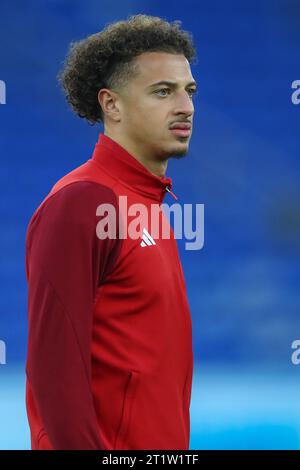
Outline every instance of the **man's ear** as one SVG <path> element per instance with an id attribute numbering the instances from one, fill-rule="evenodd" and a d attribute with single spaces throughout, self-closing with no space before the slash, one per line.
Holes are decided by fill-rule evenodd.
<path id="1" fill-rule="evenodd" d="M 118 94 L 109 89 L 105 88 L 103 88 L 99 90 L 98 95 L 98 102 L 102 109 L 104 116 L 109 119 L 114 120 L 112 121 L 118 122 L 121 120 L 120 111 L 118 104 Z"/>

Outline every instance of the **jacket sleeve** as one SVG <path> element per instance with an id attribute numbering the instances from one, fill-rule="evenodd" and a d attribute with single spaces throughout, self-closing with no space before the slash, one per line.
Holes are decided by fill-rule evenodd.
<path id="1" fill-rule="evenodd" d="M 99 239 L 96 233 L 96 224 L 100 219 L 96 214 L 96 208 L 101 203 L 113 204 L 117 213 L 116 195 L 110 189 L 93 182 L 77 182 L 67 185 L 51 195 L 31 219 L 28 227 L 26 241 L 26 272 L 28 284 L 28 342 L 26 372 L 46 432 L 54 449 L 102 449 L 104 445 L 100 441 L 98 424 L 93 402 L 91 382 L 91 356 L 93 313 L 94 300 L 97 288 L 114 266 L 118 256 L 121 241 L 113 238 Z"/>

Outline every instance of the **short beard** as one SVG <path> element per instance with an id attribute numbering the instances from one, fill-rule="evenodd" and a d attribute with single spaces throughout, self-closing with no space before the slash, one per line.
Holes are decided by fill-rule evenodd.
<path id="1" fill-rule="evenodd" d="M 186 149 L 184 150 L 183 150 L 176 152 L 169 157 L 171 158 L 180 159 L 186 156 L 187 156 L 188 150 Z"/>

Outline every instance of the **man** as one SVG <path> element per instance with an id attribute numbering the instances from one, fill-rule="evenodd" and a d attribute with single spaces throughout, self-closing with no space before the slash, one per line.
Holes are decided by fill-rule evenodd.
<path id="1" fill-rule="evenodd" d="M 26 271 L 28 282 L 28 308 L 29 330 L 26 369 L 26 404 L 31 433 L 31 449 L 189 449 L 190 421 L 189 414 L 193 369 L 192 330 L 184 277 L 173 232 L 167 237 L 153 237 L 148 219 L 141 225 L 139 238 L 127 236 L 124 228 L 132 219 L 133 211 L 127 213 L 120 204 L 120 197 L 126 198 L 126 207 L 133 208 L 137 204 L 150 211 L 151 206 L 159 207 L 159 222 L 165 219 L 160 206 L 167 192 L 176 197 L 171 190 L 173 181 L 165 175 L 168 158 L 186 156 L 191 135 L 193 112 L 193 94 L 197 88 L 189 67 L 195 53 L 190 36 L 179 28 L 179 22 L 169 23 L 157 17 L 138 15 L 106 27 L 103 31 L 73 45 L 64 67 L 59 76 L 69 102 L 77 114 L 92 123 L 104 122 L 104 134 L 100 134 L 92 158 L 60 179 L 35 211 L 28 226 L 26 242 Z M 115 226 L 111 227 L 112 211 L 107 219 L 101 207 L 115 209 Z M 104 225 L 112 228 L 106 238 Z"/>

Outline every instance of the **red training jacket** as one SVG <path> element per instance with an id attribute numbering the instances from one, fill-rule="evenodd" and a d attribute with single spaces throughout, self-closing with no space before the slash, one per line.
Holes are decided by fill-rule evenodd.
<path id="1" fill-rule="evenodd" d="M 173 230 L 170 238 L 151 237 L 151 228 L 143 219 L 139 238 L 120 238 L 120 227 L 136 219 L 137 213 L 133 214 L 121 207 L 119 197 L 127 196 L 127 206 L 142 204 L 150 210 L 152 204 L 158 207 L 160 220 L 167 220 L 160 206 L 166 193 L 172 186 L 171 178 L 155 176 L 119 144 L 104 134 L 100 134 L 91 158 L 61 178 L 53 187 L 31 217 L 26 233 L 26 274 L 28 285 L 28 338 L 26 368 L 26 406 L 31 435 L 31 449 L 189 449 L 190 419 L 189 415 L 193 370 L 192 327 L 184 278 Z M 101 225 L 108 213 L 97 215 L 97 206 L 107 203 L 115 210 L 117 223 L 117 237 L 99 238 L 98 233 L 104 230 Z M 112 211 L 106 223 L 112 220 Z"/>

